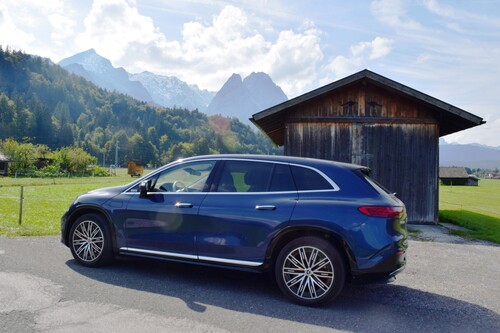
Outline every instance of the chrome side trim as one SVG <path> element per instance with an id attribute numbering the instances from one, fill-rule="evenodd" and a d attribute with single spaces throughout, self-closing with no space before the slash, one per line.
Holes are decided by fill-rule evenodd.
<path id="1" fill-rule="evenodd" d="M 199 256 L 195 255 L 186 254 L 170 252 L 157 251 L 142 249 L 132 248 L 126 247 L 122 247 L 121 246 L 120 251 L 134 252 L 137 253 L 154 255 L 159 256 L 166 256 L 185 259 L 197 260 Z"/>
<path id="2" fill-rule="evenodd" d="M 217 263 L 238 265 L 242 266 L 255 267 L 259 266 L 263 264 L 263 262 L 248 261 L 211 257 L 205 256 L 201 256 L 186 254 L 170 252 L 158 251 L 142 249 L 133 248 L 125 247 L 121 247 L 120 251 L 130 252 L 144 254 L 167 257 L 186 259 L 195 260 L 199 260 Z"/>
<path id="3" fill-rule="evenodd" d="M 210 257 L 203 256 L 199 256 L 199 260 L 214 262 L 227 264 L 231 264 L 245 266 L 255 267 L 259 266 L 263 264 L 263 262 L 246 261 L 242 260 L 227 259 Z"/>

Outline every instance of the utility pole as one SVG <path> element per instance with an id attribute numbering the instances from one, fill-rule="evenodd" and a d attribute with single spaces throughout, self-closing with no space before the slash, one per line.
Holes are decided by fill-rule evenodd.
<path id="1" fill-rule="evenodd" d="M 118 154 L 119 146 L 119 142 L 117 139 L 115 150 L 115 166 L 118 167 Z"/>

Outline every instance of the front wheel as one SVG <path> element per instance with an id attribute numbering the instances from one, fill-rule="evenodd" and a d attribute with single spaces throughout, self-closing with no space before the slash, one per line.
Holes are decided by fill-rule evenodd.
<path id="1" fill-rule="evenodd" d="M 73 256 L 81 265 L 92 267 L 102 266 L 110 262 L 113 258 L 113 254 L 111 238 L 111 234 L 108 226 L 100 215 L 94 214 L 85 214 L 77 219 L 71 228 L 69 238 L 70 248 Z"/>
<path id="2" fill-rule="evenodd" d="M 341 291 L 344 285 L 345 279 L 345 264 L 338 250 L 331 244 L 325 240 L 318 237 L 308 236 L 295 239 L 289 243 L 280 251 L 275 264 L 275 277 L 280 290 L 289 298 L 298 304 L 310 306 L 316 306 L 324 304 L 333 300 Z"/>

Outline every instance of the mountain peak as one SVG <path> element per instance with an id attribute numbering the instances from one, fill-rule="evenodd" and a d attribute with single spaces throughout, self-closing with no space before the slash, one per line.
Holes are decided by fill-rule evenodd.
<path id="1" fill-rule="evenodd" d="M 71 64 L 80 64 L 85 70 L 102 74 L 114 69 L 114 68 L 109 60 L 101 56 L 92 48 L 64 59 L 59 62 L 59 66 L 65 67 Z"/>
<path id="2" fill-rule="evenodd" d="M 101 87 L 113 91 L 117 91 L 128 95 L 139 100 L 151 103 L 153 101 L 150 95 L 140 82 L 131 81 L 127 72 L 122 68 L 114 68 L 111 61 L 101 56 L 92 48 L 86 51 L 74 55 L 59 62 L 59 65 L 63 67 L 70 72 L 83 77 Z"/>
<path id="3" fill-rule="evenodd" d="M 225 84 L 241 84 L 243 82 L 242 78 L 240 74 L 233 73 L 226 82 Z"/>
<path id="4" fill-rule="evenodd" d="M 212 100 L 207 110 L 207 114 L 221 114 L 227 116 L 239 118 L 243 122 L 249 124 L 249 119 L 252 114 L 263 110 L 267 108 L 285 101 L 288 99 L 279 86 L 276 85 L 268 74 L 261 72 L 257 73 L 253 72 L 243 80 L 239 74 L 232 74 Z"/>

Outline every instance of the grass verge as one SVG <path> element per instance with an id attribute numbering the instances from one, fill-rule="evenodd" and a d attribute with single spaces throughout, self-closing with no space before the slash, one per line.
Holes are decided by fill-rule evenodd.
<path id="1" fill-rule="evenodd" d="M 488 241 L 500 244 L 500 218 L 495 217 L 482 214 L 466 210 L 443 210 L 439 212 L 439 218 L 440 222 L 446 222 L 458 225 L 468 229 L 470 231 L 450 230 L 451 233 L 468 238 L 479 239 Z"/>

